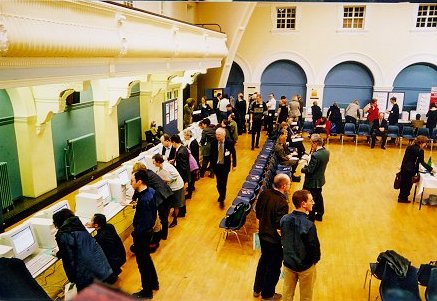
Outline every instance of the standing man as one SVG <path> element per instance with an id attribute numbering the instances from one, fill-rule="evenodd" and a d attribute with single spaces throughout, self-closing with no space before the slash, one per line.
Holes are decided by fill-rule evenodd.
<path id="1" fill-rule="evenodd" d="M 173 160 L 169 160 L 170 163 L 174 165 L 182 178 L 184 182 L 184 185 L 189 183 L 190 178 L 189 157 L 189 153 L 187 148 L 182 143 L 180 136 L 175 133 L 171 138 L 172 145 L 175 150 L 175 156 Z M 185 217 L 186 213 L 186 205 L 180 208 L 178 217 Z"/>
<path id="2" fill-rule="evenodd" d="M 307 215 L 312 209 L 314 202 L 312 196 L 308 190 L 300 190 L 293 193 L 292 202 L 296 209 L 290 214 L 284 216 L 280 221 L 280 226 L 284 258 L 284 280 L 283 287 L 284 301 L 293 301 L 296 285 L 299 280 L 300 294 L 300 301 L 312 301 L 314 284 L 316 277 L 316 264 L 320 259 L 321 254 L 319 242 L 315 225 L 312 221 L 308 220 Z"/>
<path id="3" fill-rule="evenodd" d="M 218 110 L 219 103 L 222 97 L 222 94 L 221 93 L 217 93 L 216 97 L 213 100 L 213 110 L 216 114 L 216 115 L 218 122 L 220 122 L 219 115 L 220 115 L 219 108 Z"/>
<path id="4" fill-rule="evenodd" d="M 272 133 L 273 129 L 273 124 L 275 119 L 276 103 L 277 102 L 275 98 L 273 93 L 270 93 L 268 97 L 269 99 L 266 104 L 268 112 L 267 125 L 267 131 L 269 135 Z"/>
<path id="5" fill-rule="evenodd" d="M 262 96 L 259 94 L 256 95 L 256 100 L 251 104 L 250 108 L 250 112 L 252 123 L 251 129 L 252 133 L 251 150 L 254 150 L 254 147 L 259 148 L 259 142 L 262 124 L 262 123 L 264 116 L 264 112 L 268 110 L 266 105 L 262 100 Z"/>
<path id="6" fill-rule="evenodd" d="M 396 96 L 395 98 L 394 96 L 390 98 L 390 102 L 392 103 L 392 107 L 390 111 L 387 112 L 389 112 L 388 123 L 390 125 L 396 125 L 398 124 L 399 116 L 399 105 L 398 107 Z"/>
<path id="7" fill-rule="evenodd" d="M 328 150 L 323 147 L 323 138 L 318 134 L 313 134 L 311 137 L 311 156 L 309 162 L 302 168 L 301 172 L 305 174 L 305 179 L 303 189 L 307 190 L 310 192 L 314 199 L 315 204 L 313 210 L 309 214 L 308 218 L 312 221 L 316 220 L 321 221 L 324 213 L 324 202 L 322 194 L 322 187 L 325 183 L 325 172 L 329 159 L 330 154 Z"/>
<path id="8" fill-rule="evenodd" d="M 164 158 L 168 159 L 174 157 L 175 151 L 173 147 L 171 142 L 170 137 L 168 134 L 163 134 L 160 138 L 160 139 L 162 145 L 161 154 Z"/>
<path id="9" fill-rule="evenodd" d="M 218 105 L 218 121 L 220 124 L 222 120 L 226 120 L 228 115 L 227 105 L 231 104 L 230 103 L 229 99 L 227 94 L 224 94 L 222 98 L 219 100 Z M 232 106 L 231 107 L 232 109 Z"/>
<path id="10" fill-rule="evenodd" d="M 238 134 L 241 135 L 242 133 L 246 133 L 246 117 L 247 105 L 246 101 L 243 97 L 243 93 L 239 93 L 235 107 L 237 111 L 238 115 Z"/>
<path id="11" fill-rule="evenodd" d="M 258 263 L 254 285 L 254 297 L 262 296 L 263 300 L 279 300 L 282 295 L 275 293 L 275 288 L 279 279 L 283 256 L 281 241 L 281 237 L 278 233 L 281 218 L 288 213 L 289 208 L 286 195 L 290 188 L 290 178 L 285 174 L 279 174 L 275 176 L 273 183 L 273 189 L 264 190 L 260 194 L 256 206 L 256 216 L 259 221 L 259 235 L 261 247 L 261 256 Z"/>
<path id="12" fill-rule="evenodd" d="M 210 173 L 209 175 L 212 179 L 214 176 L 213 171 L 211 167 L 210 160 L 210 154 L 211 144 L 215 139 L 215 130 L 211 123 L 209 118 L 205 118 L 199 122 L 199 126 L 202 130 L 201 138 L 200 143 L 202 150 L 202 165 L 200 171 L 200 177 L 204 177 L 205 173 L 208 168 Z M 210 164 L 209 169 L 208 164 Z"/>
<path id="13" fill-rule="evenodd" d="M 142 290 L 133 294 L 135 297 L 149 299 L 153 299 L 153 290 L 159 290 L 159 285 L 158 278 L 150 253 L 149 245 L 153 234 L 153 227 L 155 224 L 157 216 L 157 209 L 155 199 L 155 190 L 148 187 L 147 171 L 141 170 L 131 175 L 131 184 L 135 191 L 137 192 L 138 200 L 135 213 L 133 220 L 133 230 L 132 235 L 134 244 L 137 263 L 141 278 Z"/>
<path id="14" fill-rule="evenodd" d="M 382 136 L 381 149 L 385 149 L 385 145 L 387 137 L 387 122 L 384 118 L 384 113 L 379 113 L 378 119 L 375 121 L 373 123 L 371 131 L 372 135 L 371 142 L 371 148 L 375 147 L 376 136 Z"/>
<path id="15" fill-rule="evenodd" d="M 220 205 L 220 208 L 224 208 L 224 203 L 226 196 L 226 192 L 228 176 L 231 168 L 231 162 L 232 164 L 232 169 L 235 170 L 237 163 L 236 153 L 235 149 L 234 144 L 231 140 L 225 138 L 226 132 L 224 128 L 218 128 L 216 131 L 216 139 L 211 144 L 210 156 L 212 168 L 216 176 L 217 188 L 219 195 L 218 201 Z"/>

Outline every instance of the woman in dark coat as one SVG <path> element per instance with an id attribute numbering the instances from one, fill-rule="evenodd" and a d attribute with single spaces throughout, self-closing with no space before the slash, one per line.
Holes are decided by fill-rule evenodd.
<path id="1" fill-rule="evenodd" d="M 429 171 L 432 171 L 433 168 L 424 162 L 424 149 L 428 141 L 427 137 L 422 135 L 418 135 L 415 139 L 413 144 L 407 147 L 404 155 L 401 167 L 400 182 L 400 192 L 398 198 L 398 202 L 403 203 L 409 203 L 408 197 L 413 184 L 412 181 L 413 176 L 418 173 L 419 169 L 419 164 Z"/>
<path id="2" fill-rule="evenodd" d="M 92 283 L 94 279 L 105 281 L 113 272 L 102 249 L 96 241 L 88 232 L 85 227 L 79 219 L 70 209 L 63 209 L 53 214 L 53 221 L 54 225 L 58 230 L 55 237 L 59 250 L 56 256 L 62 259 L 64 269 L 69 281 L 76 284 L 78 292 Z"/>
<path id="3" fill-rule="evenodd" d="M 331 126 L 331 132 L 338 133 L 342 133 L 342 116 L 339 108 L 336 102 L 334 102 L 330 107 L 328 110 L 327 114 L 328 118 L 331 123 L 331 124 L 335 124 L 336 131 L 335 129 L 335 132 Z"/>
<path id="4" fill-rule="evenodd" d="M 313 105 L 311 108 L 312 112 L 312 116 L 313 124 L 315 125 L 317 120 L 321 118 L 322 116 L 322 111 L 320 107 L 318 105 L 316 100 L 315 102 L 314 100 Z"/>
<path id="5" fill-rule="evenodd" d="M 429 134 L 432 139 L 434 139 L 436 138 L 432 136 L 434 128 L 436 127 L 437 121 L 437 109 L 435 103 L 430 104 L 430 108 L 426 115 L 427 119 L 426 126 L 429 130 Z"/>

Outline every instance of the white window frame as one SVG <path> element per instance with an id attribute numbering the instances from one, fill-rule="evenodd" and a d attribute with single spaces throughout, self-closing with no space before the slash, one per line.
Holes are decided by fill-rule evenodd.
<path id="1" fill-rule="evenodd" d="M 298 21 L 300 16 L 299 13 L 300 11 L 296 5 L 286 5 L 289 3 L 284 2 L 283 5 L 272 5 L 271 8 L 271 16 L 272 28 L 271 32 L 274 33 L 288 34 L 292 34 L 298 32 Z M 277 9 L 279 9 L 280 8 L 288 8 L 295 9 L 295 27 L 293 28 L 277 28 Z"/>
<path id="2" fill-rule="evenodd" d="M 341 13 L 340 28 L 345 31 L 361 31 L 365 30 L 366 26 L 366 19 L 367 11 L 367 7 L 366 5 L 356 4 L 350 4 L 346 5 L 342 5 L 341 9 Z M 345 18 L 344 16 L 344 12 L 346 8 L 353 8 L 355 13 L 355 8 L 363 8 L 363 15 L 362 20 L 363 18 L 362 27 L 358 28 L 350 27 L 347 28 L 343 27 L 344 22 Z M 358 19 L 353 16 L 352 17 L 352 22 L 353 24 L 353 20 Z"/>
<path id="3" fill-rule="evenodd" d="M 435 4 L 426 3 L 426 4 L 419 3 L 417 6 L 416 11 L 416 15 L 414 25 L 417 30 L 435 30 L 437 29 L 437 25 L 434 27 L 427 27 L 429 26 L 422 27 L 418 27 L 417 24 L 417 20 L 419 17 L 419 10 L 420 6 L 428 6 L 427 14 L 425 17 L 425 25 L 429 24 L 428 23 L 428 18 L 431 17 L 430 15 L 428 14 L 429 12 L 429 7 L 432 6 L 436 7 L 436 14 L 432 16 L 432 17 L 433 17 L 437 18 L 437 4 L 433 3 Z"/>

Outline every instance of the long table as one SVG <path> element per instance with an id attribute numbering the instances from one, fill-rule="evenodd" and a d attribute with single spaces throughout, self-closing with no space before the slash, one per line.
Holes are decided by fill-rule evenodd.
<path id="1" fill-rule="evenodd" d="M 416 198 L 417 197 L 415 196 L 420 194 L 419 209 L 420 211 L 422 204 L 423 196 L 425 189 L 437 189 L 437 173 L 436 175 L 432 175 L 429 173 L 424 173 L 420 172 L 420 179 L 418 183 L 416 184 L 415 189 L 413 200 L 413 205 L 414 203 Z"/>

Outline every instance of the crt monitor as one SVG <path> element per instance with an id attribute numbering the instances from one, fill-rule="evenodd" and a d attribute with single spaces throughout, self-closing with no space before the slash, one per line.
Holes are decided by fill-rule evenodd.
<path id="1" fill-rule="evenodd" d="M 32 231 L 30 223 L 26 221 L 26 223 L 16 227 L 5 233 L 1 234 L 1 238 L 2 242 L 5 241 L 5 243 L 13 248 L 14 257 L 23 260 L 32 254 L 38 251 L 38 244 L 35 236 Z"/>
<path id="2" fill-rule="evenodd" d="M 69 204 L 67 200 L 63 200 L 55 204 L 48 208 L 36 213 L 34 217 L 43 218 L 52 219 L 54 213 L 55 213 L 63 209 L 70 209 Z"/>
<path id="3" fill-rule="evenodd" d="M 117 175 L 117 176 L 120 181 L 122 185 L 126 185 L 130 183 L 130 175 L 127 169 L 128 168 L 123 167 L 115 171 L 115 175 Z"/>
<path id="4" fill-rule="evenodd" d="M 110 188 L 108 181 L 103 180 L 95 184 L 95 188 L 97 189 L 97 193 L 101 196 L 104 201 L 105 202 L 106 202 L 110 201 L 111 197 L 111 193 Z"/>

